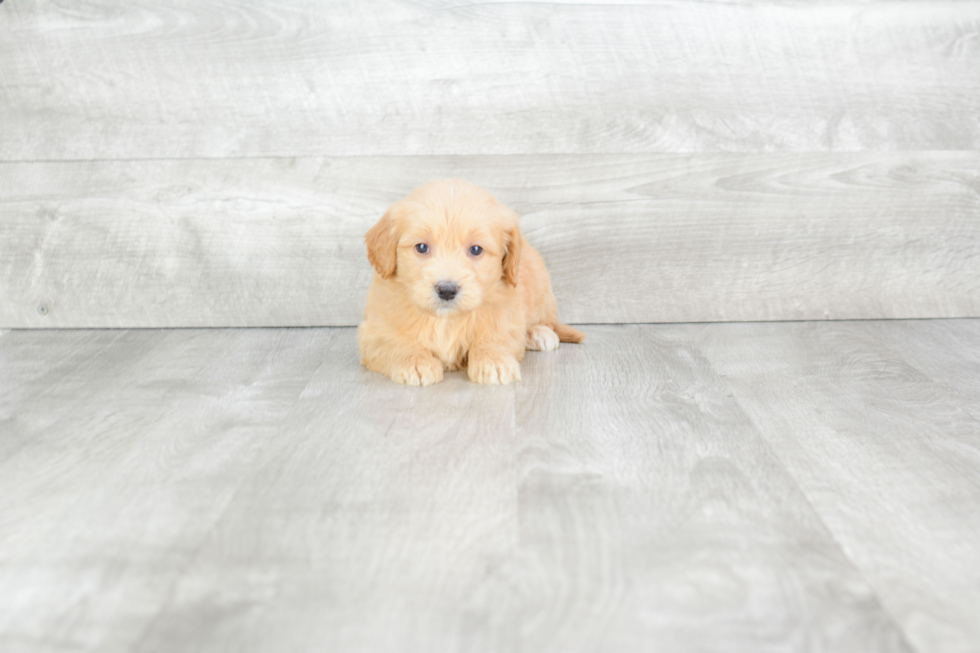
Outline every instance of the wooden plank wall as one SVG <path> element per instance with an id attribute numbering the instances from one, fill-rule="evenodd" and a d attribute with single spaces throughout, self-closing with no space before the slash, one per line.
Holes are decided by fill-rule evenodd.
<path id="1" fill-rule="evenodd" d="M 449 0 L 355 2 L 7 0 L 0 13 L 0 327 L 300 326 L 357 324 L 371 275 L 360 238 L 389 203 L 428 179 L 458 175 L 485 186 L 522 214 L 524 229 L 549 263 L 564 320 L 585 323 L 980 316 L 980 2 L 709 2 L 687 1 L 459 3 Z"/>

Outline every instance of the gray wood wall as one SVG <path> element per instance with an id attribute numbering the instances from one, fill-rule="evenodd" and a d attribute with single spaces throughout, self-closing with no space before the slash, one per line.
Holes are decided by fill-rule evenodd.
<path id="1" fill-rule="evenodd" d="M 361 238 L 389 203 L 429 179 L 457 175 L 487 187 L 523 215 L 524 230 L 550 265 L 563 319 L 573 323 L 980 316 L 980 2 L 714 2 L 686 1 L 461 3 L 451 0 L 355 2 L 135 0 L 7 1 L 0 4 L 0 327 L 83 327 L 355 325 L 371 275 Z"/>

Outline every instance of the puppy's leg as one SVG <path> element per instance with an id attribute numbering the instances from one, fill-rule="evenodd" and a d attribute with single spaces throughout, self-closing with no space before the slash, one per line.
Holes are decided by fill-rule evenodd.
<path id="1" fill-rule="evenodd" d="M 407 385 L 418 386 L 427 386 L 443 380 L 443 364 L 430 353 L 421 350 L 404 357 L 393 364 L 389 375 L 395 382 Z"/>
<path id="2" fill-rule="evenodd" d="M 471 349 L 468 355 L 467 372 L 471 381 L 484 384 L 507 384 L 521 380 L 520 367 L 519 363 L 515 356 L 503 350 L 479 347 Z"/>
<path id="3" fill-rule="evenodd" d="M 359 341 L 362 364 L 368 369 L 383 374 L 398 383 L 416 386 L 424 386 L 436 383 L 443 380 L 443 364 L 428 351 L 417 346 L 388 338 L 379 337 L 369 332 L 363 325 L 359 330 Z"/>
<path id="4" fill-rule="evenodd" d="M 551 351 L 557 349 L 559 345 L 559 336 L 554 330 L 547 326 L 542 324 L 538 324 L 530 328 L 527 333 L 526 342 L 526 348 L 530 350 L 545 351 Z"/>

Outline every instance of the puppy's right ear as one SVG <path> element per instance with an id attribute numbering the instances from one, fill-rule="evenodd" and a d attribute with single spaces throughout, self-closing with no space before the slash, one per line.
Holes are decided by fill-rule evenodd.
<path id="1" fill-rule="evenodd" d="M 365 240 L 367 248 L 368 259 L 377 272 L 382 278 L 387 279 L 395 273 L 397 257 L 397 240 L 394 230 L 394 224 L 392 218 L 392 210 L 391 209 L 366 233 Z"/>

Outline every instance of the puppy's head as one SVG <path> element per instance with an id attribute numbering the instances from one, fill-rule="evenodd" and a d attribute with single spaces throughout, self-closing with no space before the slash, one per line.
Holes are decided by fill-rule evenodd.
<path id="1" fill-rule="evenodd" d="M 417 306 L 434 314 L 449 316 L 473 310 L 482 304 L 487 294 L 502 284 L 516 287 L 522 239 L 516 214 L 501 204 L 488 192 L 474 185 L 458 180 L 433 181 L 415 190 L 407 197 L 395 203 L 366 235 L 368 257 L 380 277 L 398 282 L 409 299 Z"/>

